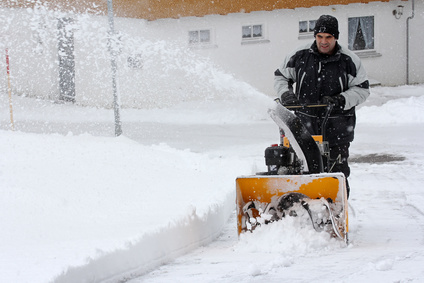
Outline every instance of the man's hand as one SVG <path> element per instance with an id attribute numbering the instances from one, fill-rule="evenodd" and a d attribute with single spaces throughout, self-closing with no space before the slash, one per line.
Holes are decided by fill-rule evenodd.
<path id="1" fill-rule="evenodd" d="M 337 109 L 344 109 L 345 103 L 346 102 L 344 96 L 340 94 L 336 94 L 338 95 L 330 96 L 324 96 L 322 100 L 322 103 L 325 104 L 330 104 L 334 105 L 334 108 Z"/>
<path id="2" fill-rule="evenodd" d="M 281 95 L 281 103 L 284 105 L 298 105 L 299 103 L 299 102 L 295 95 L 293 91 L 290 90 L 285 92 Z"/>

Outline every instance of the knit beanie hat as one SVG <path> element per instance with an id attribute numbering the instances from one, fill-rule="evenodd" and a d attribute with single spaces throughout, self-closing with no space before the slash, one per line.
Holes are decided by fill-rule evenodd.
<path id="1" fill-rule="evenodd" d="M 332 16 L 328 15 L 322 15 L 317 21 L 314 30 L 314 35 L 315 37 L 317 33 L 327 33 L 333 35 L 337 40 L 339 36 L 338 26 L 338 22 L 336 18 Z"/>

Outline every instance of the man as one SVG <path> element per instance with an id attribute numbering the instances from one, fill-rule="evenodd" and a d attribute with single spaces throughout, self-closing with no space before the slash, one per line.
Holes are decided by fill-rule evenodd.
<path id="1" fill-rule="evenodd" d="M 284 62 L 275 72 L 274 87 L 283 105 L 330 104 L 334 106 L 327 123 L 325 131 L 330 148 L 330 159 L 332 164 L 341 156 L 341 162 L 336 162 L 332 172 L 343 172 L 347 179 L 351 173 L 348 165 L 349 147 L 354 137 L 354 130 L 356 122 L 355 107 L 366 100 L 369 95 L 369 83 L 364 69 L 358 56 L 339 45 L 337 41 L 339 36 L 338 22 L 335 17 L 328 15 L 323 15 L 317 20 L 314 30 L 315 42 L 299 48 L 287 56 Z M 310 108 L 304 107 L 294 112 L 312 135 L 320 135 L 322 122 L 326 108 Z M 347 182 L 348 197 L 350 189 Z M 292 89 L 295 82 L 295 91 Z"/>

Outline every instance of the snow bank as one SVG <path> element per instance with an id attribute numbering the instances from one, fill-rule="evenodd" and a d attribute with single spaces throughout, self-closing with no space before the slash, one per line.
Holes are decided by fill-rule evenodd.
<path id="1" fill-rule="evenodd" d="M 130 121 L 157 122 L 183 125 L 192 124 L 204 124 L 208 125 L 215 124 L 242 124 L 256 122 L 270 119 L 267 113 L 267 109 L 271 108 L 274 104 L 272 98 L 263 95 L 257 96 L 245 96 L 241 95 L 235 98 L 229 98 L 225 100 L 211 101 L 191 102 L 181 103 L 169 108 L 165 109 L 135 110 L 127 109 L 123 109 L 123 119 Z M 165 110 L 166 115 L 163 114 Z"/>
<path id="2" fill-rule="evenodd" d="M 239 95 L 222 99 L 208 101 L 206 100 L 194 102 L 181 102 L 167 108 L 139 109 L 125 108 L 121 109 L 121 118 L 124 124 L 127 122 L 135 122 L 140 123 L 144 122 L 163 123 L 182 125 L 204 124 L 209 125 L 232 124 L 242 124 L 258 122 L 259 121 L 270 120 L 266 109 L 273 107 L 274 103 L 273 99 L 262 94 L 255 95 L 241 92 Z M 12 96 L 13 112 L 15 123 L 23 122 L 30 123 L 41 123 L 45 125 L 57 123 L 67 124 L 68 123 L 100 123 L 102 122 L 113 123 L 114 115 L 112 109 L 108 109 L 92 107 L 77 107 L 73 104 L 58 104 L 52 101 L 30 98 L 22 96 Z M 10 121 L 8 96 L 0 96 L 0 122 L 6 123 Z"/>
<path id="3" fill-rule="evenodd" d="M 94 137 L 90 135 L 72 136 L 28 134 L 20 132 L 0 131 L 0 178 L 2 193 L 0 204 L 2 208 L 2 232 L 0 236 L 0 258 L 15 260 L 2 262 L 1 278 L 6 282 L 46 282 L 69 266 L 81 266 L 68 269 L 57 282 L 80 282 L 103 279 L 111 275 L 142 267 L 135 271 L 140 272 L 166 261 L 198 245 L 209 242 L 219 233 L 234 207 L 234 177 L 247 169 L 241 160 L 218 158 L 214 159 L 204 155 L 172 149 L 165 145 L 143 146 L 125 137 L 113 138 Z"/>
<path id="4" fill-rule="evenodd" d="M 423 113 L 424 105 L 424 85 L 419 85 L 417 86 L 404 86 L 389 88 L 391 87 L 380 87 L 372 88 L 370 97 L 359 110 L 357 116 L 357 122 L 363 124 L 418 124 L 424 122 L 424 117 Z"/>
<path id="5" fill-rule="evenodd" d="M 419 124 L 424 122 L 424 115 L 422 114 L 424 107 L 424 96 L 419 97 L 412 97 L 394 100 L 395 101 L 390 101 L 381 106 L 372 106 L 364 107 L 360 109 L 360 115 L 358 115 L 358 123 L 367 123 L 380 124 L 384 123 L 399 124 Z"/>
<path id="6" fill-rule="evenodd" d="M 55 282 L 95 282 L 99 281 L 106 282 L 114 282 L 121 281 L 125 278 L 132 278 L 144 274 L 148 271 L 160 265 L 168 262 L 202 245 L 208 244 L 218 236 L 230 214 L 233 210 L 234 200 L 234 194 L 230 192 L 224 202 L 210 206 L 207 213 L 202 216 L 197 215 L 195 207 L 184 217 L 154 231 L 146 232 L 142 237 L 127 244 L 125 248 L 119 249 L 105 253 L 97 258 L 89 259 L 87 263 L 78 267 L 72 267 L 55 279 Z M 140 230 L 143 230 L 140 224 Z"/>

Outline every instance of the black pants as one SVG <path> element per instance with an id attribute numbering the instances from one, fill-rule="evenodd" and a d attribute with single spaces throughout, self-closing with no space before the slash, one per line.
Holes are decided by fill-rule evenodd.
<path id="1" fill-rule="evenodd" d="M 350 143 L 349 143 L 341 145 L 331 146 L 330 147 L 330 169 L 334 164 L 334 166 L 331 171 L 332 172 L 341 172 L 345 175 L 346 179 L 347 197 L 349 197 L 350 189 L 348 181 L 348 177 L 350 176 L 350 168 L 348 164 L 349 151 Z"/>

